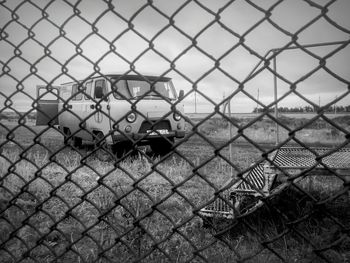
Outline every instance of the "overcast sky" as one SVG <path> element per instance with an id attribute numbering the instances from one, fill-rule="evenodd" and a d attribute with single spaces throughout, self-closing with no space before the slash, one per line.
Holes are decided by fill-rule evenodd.
<path id="1" fill-rule="evenodd" d="M 217 103 L 237 90 L 238 86 L 266 53 L 271 49 L 281 48 L 291 42 L 291 34 L 297 33 L 297 44 L 302 45 L 339 41 L 350 41 L 350 0 L 315 0 L 311 1 L 287 0 L 281 2 L 270 0 L 243 1 L 211 0 L 186 1 L 182 0 L 154 0 L 152 6 L 145 0 L 112 1 L 113 11 L 108 9 L 107 1 L 97 0 L 59 0 L 51 2 L 44 0 L 7 0 L 0 3 L 0 26 L 2 30 L 0 44 L 0 62 L 3 69 L 0 78 L 0 92 L 7 96 L 13 93 L 18 83 L 22 83 L 25 92 L 35 97 L 35 85 L 53 81 L 55 86 L 73 79 L 68 74 L 76 79 L 83 79 L 94 72 L 94 64 L 98 65 L 102 73 L 113 72 L 125 73 L 130 69 L 130 63 L 134 63 L 136 71 L 143 74 L 163 75 L 171 76 L 177 89 L 184 89 L 186 93 L 191 91 L 193 83 L 197 83 L 198 90 Z M 278 97 L 282 96 L 290 89 L 290 84 L 311 73 L 319 66 L 319 60 L 314 57 L 326 57 L 327 70 L 319 69 L 297 85 L 297 91 L 316 104 L 325 104 L 347 91 L 350 79 L 350 45 L 333 45 L 328 47 L 308 48 L 309 53 L 302 50 L 286 50 L 277 56 L 277 72 L 282 78 L 278 80 Z M 244 90 L 259 100 L 265 104 L 273 102 L 273 75 L 267 68 L 243 85 Z M 232 100 L 232 112 L 251 112 L 257 103 L 239 92 Z M 213 112 L 214 105 L 197 93 L 197 112 Z M 280 102 L 279 106 L 306 106 L 306 102 L 293 94 Z M 31 105 L 31 100 L 23 94 L 17 94 L 12 99 L 16 107 L 21 110 Z M 194 95 L 192 91 L 185 100 L 185 108 L 187 112 L 194 112 Z M 265 17 L 263 10 L 271 9 L 270 22 L 266 20 L 259 24 Z M 327 19 L 320 16 L 324 5 L 328 5 Z M 349 96 L 336 104 L 341 105 L 350 105 Z M 241 44 L 233 49 L 239 42 L 243 35 L 245 48 Z M 156 52 L 151 49 L 148 40 L 152 40 Z M 67 74 L 61 73 L 63 64 L 68 70 Z M 171 69 L 169 61 L 174 63 L 177 72 Z M 0 95 L 0 104 L 4 107 L 4 96 Z M 45 45 L 50 52 L 51 58 L 45 54 Z M 173 26 L 165 16 L 173 17 Z M 30 64 L 35 64 L 36 71 L 31 71 Z M 80 10 L 80 15 L 75 14 L 74 7 Z M 93 30 L 89 23 L 94 24 L 97 32 Z M 195 46 L 190 47 L 194 43 L 190 38 L 196 38 Z M 339 50 L 332 56 L 327 56 L 335 50 Z M 313 25 L 304 26 L 314 20 Z M 65 35 L 61 37 L 59 27 Z M 38 8 L 46 8 L 44 13 Z M 178 9 L 186 3 L 185 7 Z"/>

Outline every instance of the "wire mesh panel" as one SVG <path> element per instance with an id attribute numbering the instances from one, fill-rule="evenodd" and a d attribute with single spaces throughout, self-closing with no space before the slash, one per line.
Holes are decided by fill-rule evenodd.
<path id="1" fill-rule="evenodd" d="M 0 1 L 0 122 L 0 262 L 293 262 L 350 262 L 350 201 L 349 189 L 350 151 L 349 40 L 350 24 L 348 16 L 349 2 L 345 0 L 278 0 L 274 1 L 238 0 L 115 1 L 111 0 L 24 0 L 8 1 Z"/>

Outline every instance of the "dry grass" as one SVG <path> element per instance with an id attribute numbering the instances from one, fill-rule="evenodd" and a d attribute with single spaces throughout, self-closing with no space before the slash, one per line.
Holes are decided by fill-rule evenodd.
<path id="1" fill-rule="evenodd" d="M 157 171 L 151 171 L 152 164 L 145 156 L 126 160 L 116 170 L 111 163 L 104 163 L 93 157 L 89 157 L 89 164 L 97 173 L 80 163 L 81 156 L 73 151 L 60 153 L 56 158 L 58 165 L 49 161 L 49 153 L 42 149 L 30 151 L 24 160 L 19 157 L 19 150 L 9 148 L 2 151 L 5 158 L 1 158 L 1 174 L 4 179 L 1 189 L 1 209 L 5 209 L 2 220 L 1 243 L 10 240 L 5 246 L 7 253 L 2 253 L 2 260 L 11 262 L 10 257 L 18 259 L 28 250 L 31 257 L 41 260 L 52 260 L 57 256 L 63 261 L 79 260 L 86 261 L 97 260 L 100 252 L 113 261 L 125 262 L 136 258 L 153 249 L 152 245 L 159 243 L 160 251 L 154 251 L 147 260 L 157 261 L 165 257 L 164 252 L 168 257 L 182 261 L 190 256 L 194 249 L 187 239 L 199 245 L 203 242 L 201 238 L 204 234 L 208 239 L 212 239 L 209 233 L 205 233 L 200 227 L 199 217 L 193 218 L 191 201 L 196 207 L 209 198 L 209 186 L 197 176 L 190 178 L 192 174 L 190 165 L 184 161 L 178 161 L 173 158 L 157 166 Z M 173 193 L 174 184 L 178 184 L 188 178 L 186 183 L 177 187 L 177 193 Z M 150 214 L 153 203 L 158 203 L 157 210 Z M 174 228 L 178 228 L 179 233 L 169 236 Z M 16 232 L 17 239 L 9 237 L 10 232 Z M 135 219 L 145 217 L 135 224 Z M 11 165 L 16 168 L 8 172 Z M 14 202 L 12 206 L 9 202 L 12 198 Z M 119 237 L 121 242 L 114 242 Z M 66 252 L 68 246 L 72 251 Z M 186 201 L 181 195 L 188 197 Z M 37 173 L 38 167 L 41 172 Z"/>
<path id="2" fill-rule="evenodd" d="M 62 147 L 61 135 L 52 129 L 45 133 L 42 140 L 47 149 L 35 144 L 23 157 L 19 148 L 7 142 L 0 157 L 0 175 L 2 179 L 0 187 L 0 241 L 3 245 L 0 251 L 0 262 L 11 262 L 29 258 L 41 262 L 88 262 L 130 262 L 144 257 L 144 262 L 187 261 L 201 262 L 203 258 L 210 262 L 234 262 L 243 258 L 250 262 L 281 262 L 276 253 L 289 262 L 301 262 L 320 261 L 308 240 L 316 247 L 330 244 L 343 234 L 345 239 L 321 254 L 332 262 L 346 262 L 350 257 L 350 240 L 335 221 L 349 227 L 350 218 L 347 192 L 321 206 L 315 206 L 315 201 L 323 200 L 343 189 L 343 183 L 334 177 L 311 177 L 292 189 L 273 201 L 273 206 L 292 218 L 306 218 L 297 223 L 291 224 L 273 209 L 265 208 L 233 226 L 232 222 L 219 222 L 220 227 L 228 223 L 231 227 L 219 236 L 211 229 L 202 227 L 200 218 L 193 212 L 196 208 L 205 204 L 212 198 L 215 188 L 219 189 L 230 178 L 231 166 L 220 157 L 212 158 L 215 149 L 202 139 L 196 138 L 177 149 L 187 160 L 175 154 L 158 164 L 159 159 L 150 159 L 141 155 L 126 160 L 116 165 L 111 162 L 102 162 L 93 155 L 88 157 L 85 164 L 80 161 L 90 152 L 83 150 L 79 153 L 69 149 L 61 149 L 53 162 L 50 156 Z M 233 162 L 238 169 L 245 169 L 261 157 L 261 152 L 253 147 L 234 147 Z M 26 127 L 15 129 L 15 141 L 26 149 L 33 143 L 34 135 Z M 262 126 L 246 129 L 245 134 L 257 141 L 272 139 Z M 207 133 L 212 138 L 222 138 L 227 129 L 225 121 L 211 126 L 220 128 Z M 285 235 L 271 243 L 267 241 L 287 230 Z M 229 152 L 226 147 L 219 152 L 227 157 Z M 307 197 L 303 191 L 311 194 L 314 199 Z M 307 239 L 300 237 L 299 232 L 304 233 Z M 34 131 L 38 132 L 43 129 L 34 127 Z M 335 216 L 330 217 L 326 211 Z M 193 169 L 199 166 L 198 172 Z"/>
<path id="3" fill-rule="evenodd" d="M 1 242 L 6 242 L 4 247 L 6 252 L 2 254 L 2 262 L 9 262 L 27 255 L 39 261 L 52 261 L 56 258 L 63 262 L 79 261 L 86 262 L 110 260 L 114 262 L 128 262 L 144 256 L 146 262 L 156 262 L 163 261 L 167 258 L 179 262 L 189 261 L 197 250 L 201 251 L 199 255 L 210 261 L 220 262 L 237 260 L 238 256 L 244 259 L 258 253 L 251 262 L 280 262 L 277 257 L 262 246 L 261 242 L 278 234 L 284 222 L 275 223 L 273 211 L 264 210 L 255 218 L 246 220 L 224 235 L 214 238 L 212 230 L 201 227 L 201 219 L 193 214 L 194 206 L 203 205 L 211 197 L 213 190 L 199 175 L 193 175 L 191 164 L 174 156 L 157 166 L 156 171 L 152 170 L 152 161 L 142 156 L 122 162 L 117 170 L 112 163 L 102 162 L 92 156 L 88 158 L 89 164 L 96 172 L 81 163 L 81 155 L 72 151 L 61 152 L 56 159 L 58 164 L 50 162 L 48 152 L 39 149 L 29 152 L 24 160 L 19 157 L 19 151 L 11 148 L 4 150 L 1 160 L 1 175 L 5 178 L 1 187 L 1 209 L 5 209 L 1 222 Z M 268 246 L 286 259 L 300 259 L 313 253 L 309 243 L 292 234 L 289 234 Z M 311 240 L 322 243 L 322 235 L 327 236 L 326 226 L 330 224 L 328 218 L 318 221 L 319 227 L 308 225 L 319 220 L 315 217 L 297 226 L 302 230 L 307 230 Z M 214 161 L 206 169 L 206 179 L 220 187 L 223 181 L 217 168 L 224 166 L 222 162 Z M 344 256 L 343 250 L 332 250 L 332 259 Z M 246 224 L 252 225 L 255 230 L 241 228 Z M 16 169 L 7 172 L 12 162 Z M 8 235 L 15 233 L 16 238 Z M 39 167 L 41 174 L 36 173 Z M 13 204 L 8 202 L 14 198 Z"/>
<path id="4" fill-rule="evenodd" d="M 347 133 L 342 132 L 330 124 L 323 120 L 318 120 L 308 125 L 309 119 L 296 119 L 284 117 L 280 118 L 281 123 L 289 128 L 289 130 L 287 130 L 280 125 L 278 129 L 280 141 L 287 141 L 290 137 L 289 132 L 295 131 L 294 137 L 306 144 L 314 144 L 330 145 L 339 144 L 347 140 L 345 137 L 350 132 L 350 116 L 343 116 L 332 120 L 346 131 Z M 256 143 L 275 143 L 277 131 L 276 123 L 268 119 L 264 119 L 259 121 L 258 121 L 244 129 L 243 134 Z M 214 118 L 207 121 L 199 126 L 199 131 L 203 134 L 210 137 L 228 139 L 230 138 L 230 130 L 228 121 L 218 118 Z M 239 128 L 246 125 L 251 121 L 248 119 L 232 119 L 232 137 L 237 136 Z M 243 136 L 239 136 L 236 141 L 239 142 L 246 141 Z M 292 139 L 291 143 L 296 143 Z M 189 125 L 188 129 L 190 130 L 191 126 Z"/>

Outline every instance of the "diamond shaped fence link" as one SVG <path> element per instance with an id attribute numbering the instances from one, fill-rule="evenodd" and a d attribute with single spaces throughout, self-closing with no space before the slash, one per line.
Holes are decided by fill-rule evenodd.
<path id="1" fill-rule="evenodd" d="M 302 262 L 306 261 L 345 262 L 350 261 L 349 212 L 349 172 L 350 168 L 349 125 L 346 118 L 338 120 L 327 115 L 329 108 L 347 99 L 350 91 L 349 76 L 337 73 L 328 63 L 349 46 L 349 29 L 328 14 L 340 0 L 329 1 L 323 4 L 309 0 L 301 1 L 313 10 L 306 22 L 295 31 L 287 30 L 276 18 L 287 0 L 275 1 L 268 6 L 257 1 L 222 1 L 215 12 L 209 2 L 192 0 L 175 2 L 166 7 L 156 0 L 127 3 L 127 9 L 135 11 L 129 16 L 122 13 L 123 5 L 116 1 L 24 1 L 0 1 L 2 27 L 0 33 L 1 54 L 0 127 L 0 262 L 7 262 L 220 262 L 224 261 L 241 262 Z M 348 89 L 322 106 L 314 102 L 301 86 L 322 70 Z M 276 60 L 292 50 L 299 50 L 313 59 L 317 64 L 292 81 L 277 69 Z M 218 57 L 202 46 L 201 37 L 215 25 L 238 40 Z M 291 124 L 281 115 L 279 105 L 292 96 L 311 106 L 314 116 L 304 121 Z M 289 87 L 265 104 L 248 87 L 265 72 L 271 73 L 277 92 L 277 81 Z M 243 4 L 262 15 L 241 34 L 223 19 L 224 15 Z M 245 78 L 231 72 L 224 66 L 224 59 L 241 48 L 259 62 Z M 300 37 L 321 20 L 344 38 L 304 45 L 299 41 Z M 169 30 L 173 30 L 190 43 L 171 57 L 154 43 Z M 254 117 L 246 120 L 234 118 L 224 111 L 233 100 L 239 100 L 242 94 L 256 105 Z M 266 24 L 290 40 L 283 43 L 276 39 L 276 45 L 256 48 L 249 39 Z M 231 88 L 224 98 L 217 101 L 211 92 L 200 87 L 216 71 L 229 80 Z M 149 39 L 135 21 L 149 9 L 167 21 Z M 196 78 L 192 77 L 190 70 L 181 69 L 181 62 L 192 50 L 211 62 Z M 173 99 L 157 88 L 157 84 L 167 82 L 172 73 L 190 86 L 187 91 Z M 145 75 L 138 65 L 151 51 L 169 65 L 154 76 Z M 214 109 L 203 117 L 183 113 L 183 104 L 191 100 L 191 96 L 199 96 Z M 316 146 L 299 134 L 319 125 L 326 127 L 329 145 Z M 131 57 L 121 51 L 120 41 L 131 32 L 147 45 Z M 106 16 L 111 14 L 127 27 L 112 37 L 101 32 L 99 25 Z M 181 24 L 181 14 L 200 12 L 210 17 L 193 35 L 190 31 L 198 24 L 193 19 L 186 29 Z M 121 74 L 104 73 L 102 63 L 113 55 L 128 66 Z M 88 55 L 88 39 L 97 37 L 110 47 L 95 59 Z M 75 47 L 69 59 L 61 60 L 54 48 L 61 39 Z M 90 29 L 88 33 L 76 41 L 69 31 L 76 18 Z M 268 139 L 273 132 L 277 137 L 281 128 L 284 135 L 275 142 L 254 137 L 250 131 L 258 128 L 263 124 Z M 145 110 L 142 105 L 150 97 L 158 99 L 152 103 L 167 106 L 160 114 Z M 44 22 L 56 30 L 57 34 L 44 41 L 38 29 Z M 76 74 L 71 67 L 79 59 L 90 67 L 87 74 Z M 72 12 L 61 17 L 61 23 L 55 22 L 55 6 L 59 3 Z M 40 64 L 47 59 L 59 69 L 50 78 Z M 47 96 L 54 96 L 55 105 L 60 105 L 54 113 L 42 108 Z M 91 111 L 83 115 L 74 106 L 79 97 Z M 24 112 L 17 107 L 18 96 L 32 103 Z M 136 97 L 131 89 L 132 81 L 139 82 L 134 88 L 140 90 L 147 84 L 150 88 Z M 119 116 L 111 114 L 111 99 L 120 102 Z M 220 125 L 234 132 L 231 136 L 215 135 Z M 326 55 L 320 55 L 312 48 L 333 47 Z M 40 54 L 25 47 L 33 42 L 43 50 Z M 29 120 L 35 120 L 46 119 L 46 126 L 36 126 Z M 38 81 L 37 95 L 27 84 Z M 118 83 L 125 83 L 127 90 L 123 93 Z M 103 78 L 105 87 L 95 85 Z M 63 96 L 67 86 L 74 90 Z M 137 118 L 143 121 L 136 131 Z M 274 124 L 266 131 L 264 123 Z M 75 121 L 64 125 L 68 117 Z M 63 78 L 67 83 L 57 88 Z M 104 9 L 93 17 L 97 8 Z M 19 30 L 26 32 L 21 40 Z M 109 129 L 103 130 L 103 119 Z M 100 127 L 89 124 L 98 121 Z M 216 132 L 207 131 L 213 125 Z M 129 40 L 130 50 L 135 45 Z M 91 5 L 86 11 L 84 4 Z"/>

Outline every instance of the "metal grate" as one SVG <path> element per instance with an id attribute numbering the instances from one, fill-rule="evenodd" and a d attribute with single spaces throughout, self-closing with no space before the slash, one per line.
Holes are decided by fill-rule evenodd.
<path id="1" fill-rule="evenodd" d="M 214 199 L 214 201 L 204 208 L 200 210 L 200 214 L 205 217 L 211 217 L 232 219 L 235 218 L 234 213 L 235 206 L 237 207 L 242 201 L 242 197 L 246 195 L 255 195 L 261 196 L 261 193 L 265 191 L 268 184 L 269 184 L 267 178 L 264 173 L 264 163 L 261 163 L 250 171 L 241 177 L 243 178 L 234 183 L 234 185 L 227 190 L 224 190 L 221 196 Z M 260 201 L 259 206 L 263 204 Z M 256 204 L 252 205 L 256 208 Z M 229 184 L 232 180 L 227 183 Z"/>
<path id="2" fill-rule="evenodd" d="M 238 206 L 242 203 L 242 196 L 247 195 L 268 197 L 274 194 L 279 194 L 290 186 L 290 182 L 285 182 L 274 185 L 273 184 L 281 170 L 279 170 L 265 162 L 258 165 L 250 171 L 242 176 L 242 179 L 237 180 L 228 190 L 224 190 L 222 196 L 218 197 L 211 203 L 199 212 L 206 217 L 226 218 L 235 219 L 234 208 Z M 315 160 L 324 154 L 323 162 L 327 168 L 350 171 L 350 148 L 343 148 L 333 153 L 331 148 L 310 148 L 308 149 L 300 147 L 282 147 L 271 154 L 271 159 L 274 165 L 283 171 L 293 172 L 298 174 L 302 173 L 298 169 L 309 169 L 321 162 Z M 255 203 L 251 203 L 252 207 L 244 212 L 250 213 L 263 205 L 263 202 L 259 201 Z M 235 200 L 231 197 L 237 194 L 241 196 L 241 199 Z M 315 166 L 324 170 L 324 166 L 320 165 Z M 264 172 L 264 167 L 268 167 L 269 172 Z M 317 173 L 321 173 L 319 169 Z M 348 176 L 347 172 L 344 176 Z"/>
<path id="3" fill-rule="evenodd" d="M 335 151 L 330 148 L 314 148 L 308 149 L 301 147 L 282 147 L 276 151 L 276 152 L 272 157 L 273 163 L 283 168 L 300 169 L 305 168 L 309 168 L 317 165 L 318 168 L 322 167 L 322 164 L 316 165 L 321 162 L 325 165 L 330 168 L 339 169 L 350 169 L 350 148 L 342 148 Z"/>
<path id="4" fill-rule="evenodd" d="M 207 206 L 204 208 L 200 210 L 200 214 L 205 217 L 217 217 L 231 219 L 233 218 L 234 208 L 234 203 L 233 203 L 231 195 L 232 191 L 231 190 L 227 190 L 223 192 L 221 196 L 217 198 Z"/>
<path id="5" fill-rule="evenodd" d="M 258 190 L 263 191 L 265 187 L 266 184 L 268 184 L 265 179 L 264 170 L 264 163 L 261 163 L 244 176 L 243 174 L 243 179 L 238 182 L 232 187 L 232 191 L 238 192 L 236 191 L 244 192 L 255 191 L 253 192 L 260 191 Z"/>

